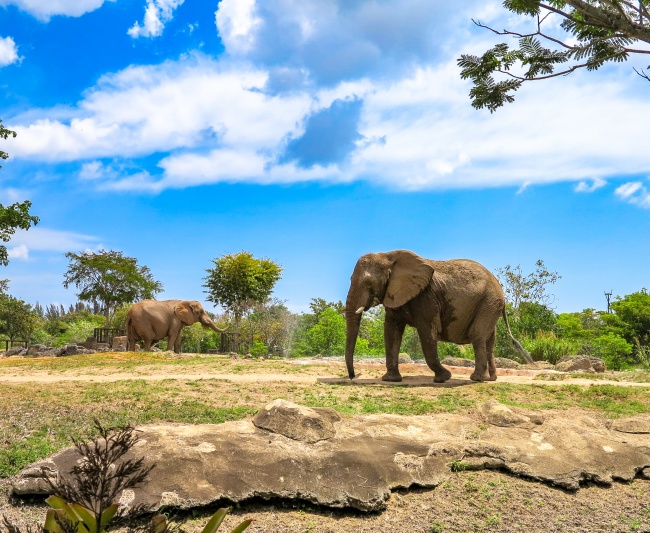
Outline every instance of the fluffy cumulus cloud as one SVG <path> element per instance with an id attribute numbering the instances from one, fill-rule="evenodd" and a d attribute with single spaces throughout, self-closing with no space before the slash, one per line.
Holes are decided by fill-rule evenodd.
<path id="1" fill-rule="evenodd" d="M 126 32 L 132 37 L 156 37 L 161 35 L 164 29 L 166 23 L 172 20 L 174 11 L 179 5 L 183 4 L 184 0 L 147 0 L 145 11 L 144 19 L 142 24 L 137 22 Z"/>
<path id="2" fill-rule="evenodd" d="M 461 187 L 480 187 L 574 181 L 578 192 L 593 192 L 613 177 L 650 172 L 645 152 L 645 124 L 637 118 L 650 114 L 645 81 L 625 74 L 630 66 L 613 67 L 609 75 L 581 73 L 522 88 L 515 102 L 493 114 L 473 109 L 468 98 L 469 84 L 460 79 L 455 60 L 463 52 L 477 52 L 493 44 L 488 34 L 472 28 L 469 16 L 483 14 L 487 20 L 503 8 L 471 0 L 459 8 L 452 2 L 421 0 L 374 0 L 314 2 L 291 0 L 220 0 L 215 20 L 227 53 L 215 59 L 198 52 L 156 65 L 134 66 L 102 78 L 72 109 L 45 110 L 11 118 L 19 138 L 7 140 L 7 150 L 17 159 L 78 163 L 78 179 L 92 186 L 129 191 L 158 191 L 218 182 L 287 183 L 319 180 L 338 183 L 364 179 L 389 187 L 413 190 Z M 180 1 L 150 1 L 147 6 L 160 11 L 170 14 Z M 644 189 L 637 189 L 625 197 L 626 188 L 617 193 L 622 199 L 644 205 Z M 466 24 L 467 31 L 444 31 L 452 24 Z"/>
<path id="3" fill-rule="evenodd" d="M 329 2 L 306 2 L 298 0 L 221 0 L 216 16 L 217 28 L 228 53 L 234 57 L 244 58 L 269 68 L 271 86 L 279 76 L 281 84 L 292 78 L 295 82 L 304 82 L 306 73 L 313 82 L 332 86 L 341 81 L 366 77 L 393 78 L 419 64 L 426 63 L 439 56 L 449 33 L 446 28 L 458 22 L 475 2 L 471 1 L 459 9 L 455 3 L 442 0 L 385 0 L 363 1 L 336 0 Z"/>
<path id="4" fill-rule="evenodd" d="M 7 37 L 3 38 L 0 37 L 0 68 L 11 64 L 15 62 L 19 59 L 18 53 L 16 45 L 14 41 L 11 37 Z"/>
<path id="5" fill-rule="evenodd" d="M 53 16 L 60 15 L 74 17 L 79 17 L 87 13 L 95 10 L 101 7 L 105 1 L 116 1 L 114 0 L 0 0 L 0 6 L 6 6 L 13 5 L 26 12 L 38 19 L 46 22 Z"/>

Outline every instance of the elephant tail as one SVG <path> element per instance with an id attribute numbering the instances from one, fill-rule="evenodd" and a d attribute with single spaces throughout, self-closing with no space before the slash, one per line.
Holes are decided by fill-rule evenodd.
<path id="1" fill-rule="evenodd" d="M 508 320 L 505 305 L 502 311 L 502 313 L 507 329 L 507 331 L 512 341 L 514 346 L 517 351 L 528 364 L 533 364 L 534 362 L 531 356 L 527 350 L 525 350 L 518 340 L 516 340 L 513 334 L 512 334 Z"/>

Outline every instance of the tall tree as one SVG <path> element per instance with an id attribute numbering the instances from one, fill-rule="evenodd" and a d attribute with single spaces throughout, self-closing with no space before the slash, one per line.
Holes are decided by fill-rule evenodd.
<path id="1" fill-rule="evenodd" d="M 5 335 L 12 341 L 19 339 L 29 341 L 39 322 L 40 318 L 30 305 L 22 300 L 3 294 L 0 297 L 0 333 Z"/>
<path id="2" fill-rule="evenodd" d="M 520 265 L 514 266 L 508 265 L 504 268 L 500 268 L 496 269 L 498 279 L 503 287 L 507 302 L 511 305 L 516 314 L 523 302 L 526 302 L 548 306 L 553 302 L 554 296 L 546 292 L 547 286 L 556 283 L 561 277 L 558 273 L 549 271 L 541 259 L 536 262 L 536 271 L 525 276 Z"/>
<path id="3" fill-rule="evenodd" d="M 650 54 L 650 50 L 644 44 L 650 44 L 650 0 L 549 0 L 545 2 L 538 0 L 506 0 L 502 3 L 506 9 L 517 15 L 534 18 L 533 30 L 527 33 L 505 30 L 499 31 L 474 21 L 479 26 L 500 35 L 507 35 L 518 39 L 518 47 L 512 50 L 507 43 L 501 43 L 488 50 L 481 56 L 463 54 L 458 60 L 462 78 L 472 80 L 473 84 L 470 94 L 473 106 L 478 109 L 487 108 L 492 112 L 506 103 L 514 101 L 513 93 L 525 82 L 566 75 L 580 69 L 596 70 L 606 63 L 626 61 L 631 55 Z M 643 71 L 637 73 L 650 82 L 650 76 Z M 563 36 L 557 36 L 558 22 L 560 30 L 564 32 Z M 495 74 L 501 77 L 500 81 L 495 81 Z"/>
<path id="4" fill-rule="evenodd" d="M 276 283 L 281 277 L 283 267 L 267 258 L 257 259 L 249 252 L 243 251 L 237 254 L 227 254 L 212 260 L 214 267 L 206 270 L 207 274 L 204 285 L 207 295 L 207 300 L 221 306 L 227 311 L 233 314 L 235 325 L 234 329 L 235 345 L 237 349 L 239 330 L 242 317 L 257 304 L 266 302 L 270 297 Z"/>
<path id="5" fill-rule="evenodd" d="M 24 201 L 15 203 L 6 207 L 0 204 L 0 240 L 4 242 L 8 242 L 17 229 L 22 229 L 27 230 L 33 225 L 38 224 L 39 220 L 36 216 L 30 215 L 29 210 L 31 206 L 31 201 Z M 16 132 L 6 128 L 2 125 L 2 121 L 0 118 L 0 138 L 6 140 L 9 136 L 16 137 Z M 0 245 L 0 263 L 5 267 L 8 263 L 8 251 L 5 245 Z M 8 154 L 0 149 L 0 159 L 5 160 L 8 158 Z M 0 280 L 0 284 L 4 282 L 5 290 L 7 280 Z"/>
<path id="6" fill-rule="evenodd" d="M 154 279 L 147 266 L 138 266 L 136 259 L 124 256 L 121 252 L 100 250 L 98 253 L 86 252 L 77 254 L 70 252 L 65 254 L 70 262 L 64 277 L 64 288 L 74 285 L 81 291 L 76 295 L 80 300 L 102 305 L 107 327 L 109 326 L 112 313 L 117 306 L 127 303 L 132 303 L 139 300 L 152 298 L 163 289 L 162 284 Z"/>

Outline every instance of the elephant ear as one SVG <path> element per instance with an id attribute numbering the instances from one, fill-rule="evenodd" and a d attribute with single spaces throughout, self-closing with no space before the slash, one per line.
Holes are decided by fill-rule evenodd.
<path id="1" fill-rule="evenodd" d="M 190 303 L 186 301 L 181 301 L 174 307 L 174 311 L 177 317 L 185 324 L 189 325 L 194 324 L 195 320 Z"/>
<path id="2" fill-rule="evenodd" d="M 403 250 L 400 250 L 390 253 L 394 262 L 393 262 L 383 302 L 384 306 L 390 308 L 397 308 L 403 305 L 418 295 L 431 281 L 434 270 L 433 267 L 422 258 L 412 252 Z"/>

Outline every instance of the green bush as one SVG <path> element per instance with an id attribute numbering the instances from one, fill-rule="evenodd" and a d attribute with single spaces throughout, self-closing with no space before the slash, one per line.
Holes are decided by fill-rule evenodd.
<path id="1" fill-rule="evenodd" d="M 634 347 L 623 338 L 613 333 L 608 333 L 597 338 L 593 341 L 594 347 L 594 354 L 604 360 L 608 368 L 615 370 L 621 370 L 629 367 L 631 362 L 629 359 Z"/>
<path id="2" fill-rule="evenodd" d="M 539 333 L 535 339 L 524 341 L 524 346 L 535 361 L 546 361 L 555 365 L 560 358 L 569 355 L 575 355 L 579 348 L 579 344 L 568 340 L 559 339 L 552 333 Z"/>
<path id="3" fill-rule="evenodd" d="M 473 357 L 473 349 L 470 354 L 466 347 L 462 349 L 458 344 L 443 342 L 438 342 L 438 356 L 440 360 L 450 357 L 463 358 L 468 358 L 468 359 Z"/>

